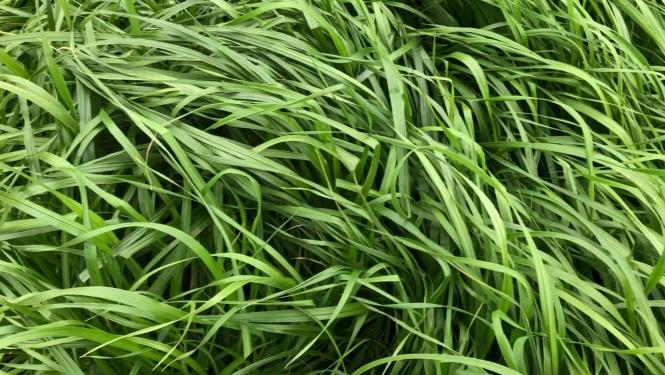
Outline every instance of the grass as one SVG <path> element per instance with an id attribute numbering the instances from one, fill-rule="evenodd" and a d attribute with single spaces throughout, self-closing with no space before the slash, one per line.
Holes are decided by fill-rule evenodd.
<path id="1" fill-rule="evenodd" d="M 492 0 L 368 1 L 356 0 L 212 1 L 0 0 L 0 374 L 423 374 L 664 374 L 665 362 L 665 7 L 658 0 Z"/>

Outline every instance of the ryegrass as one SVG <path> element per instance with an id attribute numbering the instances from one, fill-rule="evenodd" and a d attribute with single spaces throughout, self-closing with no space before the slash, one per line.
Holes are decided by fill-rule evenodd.
<path id="1" fill-rule="evenodd" d="M 0 371 L 4 374 L 318 374 L 665 374 L 665 85 L 665 8 L 659 0 L 497 0 L 384 2 L 353 0 L 217 1 L 147 1 L 0 0 Z"/>

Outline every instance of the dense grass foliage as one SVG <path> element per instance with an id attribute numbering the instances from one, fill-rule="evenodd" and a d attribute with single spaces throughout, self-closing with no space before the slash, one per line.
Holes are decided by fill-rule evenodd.
<path id="1" fill-rule="evenodd" d="M 664 374 L 665 366 L 665 7 L 660 0 L 435 0 L 425 1 L 301 0 L 270 1 L 192 0 L 0 0 L 0 374 L 430 374 Z"/>

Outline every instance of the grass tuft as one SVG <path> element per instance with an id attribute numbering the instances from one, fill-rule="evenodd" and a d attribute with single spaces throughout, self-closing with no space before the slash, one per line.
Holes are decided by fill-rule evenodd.
<path id="1" fill-rule="evenodd" d="M 262 1 L 70 0 L 0 0 L 0 374 L 354 374 L 664 374 L 665 366 L 665 7 L 658 0 L 441 0 L 419 1 L 307 0 Z"/>

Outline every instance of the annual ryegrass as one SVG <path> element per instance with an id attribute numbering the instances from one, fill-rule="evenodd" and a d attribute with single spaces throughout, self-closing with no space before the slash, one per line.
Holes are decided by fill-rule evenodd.
<path id="1" fill-rule="evenodd" d="M 665 5 L 659 0 L 431 0 L 427 1 L 245 0 L 0 0 L 0 374 L 9 374 L 427 374 L 664 374 L 665 370 Z"/>

